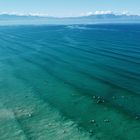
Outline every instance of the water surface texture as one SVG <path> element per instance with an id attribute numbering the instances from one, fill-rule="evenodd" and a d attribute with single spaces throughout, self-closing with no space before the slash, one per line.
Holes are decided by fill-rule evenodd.
<path id="1" fill-rule="evenodd" d="M 0 29 L 0 140 L 140 140 L 140 81 L 140 25 L 73 25 L 71 26 L 1 26 Z"/>

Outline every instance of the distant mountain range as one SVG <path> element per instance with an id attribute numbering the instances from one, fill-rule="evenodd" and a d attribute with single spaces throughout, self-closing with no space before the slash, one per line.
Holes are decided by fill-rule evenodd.
<path id="1" fill-rule="evenodd" d="M 136 15 L 124 15 L 106 14 L 102 14 L 85 16 L 75 17 L 65 17 L 61 18 L 55 17 L 48 17 L 27 15 L 15 15 L 5 14 L 1 14 L 0 17 L 0 25 L 12 25 L 20 24 L 18 25 L 24 24 L 22 25 L 35 24 L 68 24 L 93 24 L 114 23 L 140 23 L 140 16 Z"/>

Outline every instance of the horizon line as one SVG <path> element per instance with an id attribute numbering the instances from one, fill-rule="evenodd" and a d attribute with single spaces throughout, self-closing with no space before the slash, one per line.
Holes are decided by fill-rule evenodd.
<path id="1" fill-rule="evenodd" d="M 120 15 L 133 16 L 140 16 L 139 14 L 132 14 L 127 11 L 119 12 L 108 11 L 110 10 L 106 11 L 99 11 L 91 12 L 83 13 L 78 15 L 66 16 L 60 16 L 50 15 L 46 13 L 45 14 L 39 13 L 26 13 L 12 12 L 0 12 L 0 15 L 9 15 L 13 16 L 11 15 L 20 16 L 32 16 L 45 17 L 49 17 L 60 18 L 64 18 L 79 17 L 87 16 L 98 15 L 109 15 L 110 14 L 118 16 Z"/>

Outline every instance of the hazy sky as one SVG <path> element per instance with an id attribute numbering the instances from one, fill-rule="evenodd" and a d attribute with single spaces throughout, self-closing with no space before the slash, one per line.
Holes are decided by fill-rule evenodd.
<path id="1" fill-rule="evenodd" d="M 0 0 L 0 13 L 6 12 L 7 13 L 19 13 L 24 14 L 32 13 L 47 14 L 51 16 L 77 16 L 97 11 L 111 11 L 120 12 L 127 11 L 132 14 L 139 14 L 140 16 L 140 0 Z"/>

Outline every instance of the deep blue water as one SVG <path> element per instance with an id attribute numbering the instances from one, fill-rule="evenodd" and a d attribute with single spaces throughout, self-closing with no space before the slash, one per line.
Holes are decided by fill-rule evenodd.
<path id="1" fill-rule="evenodd" d="M 0 139 L 3 140 L 31 140 L 104 140 L 139 140 L 140 138 L 140 79 L 140 24 L 119 24 L 107 25 L 81 25 L 59 26 L 0 26 Z"/>

